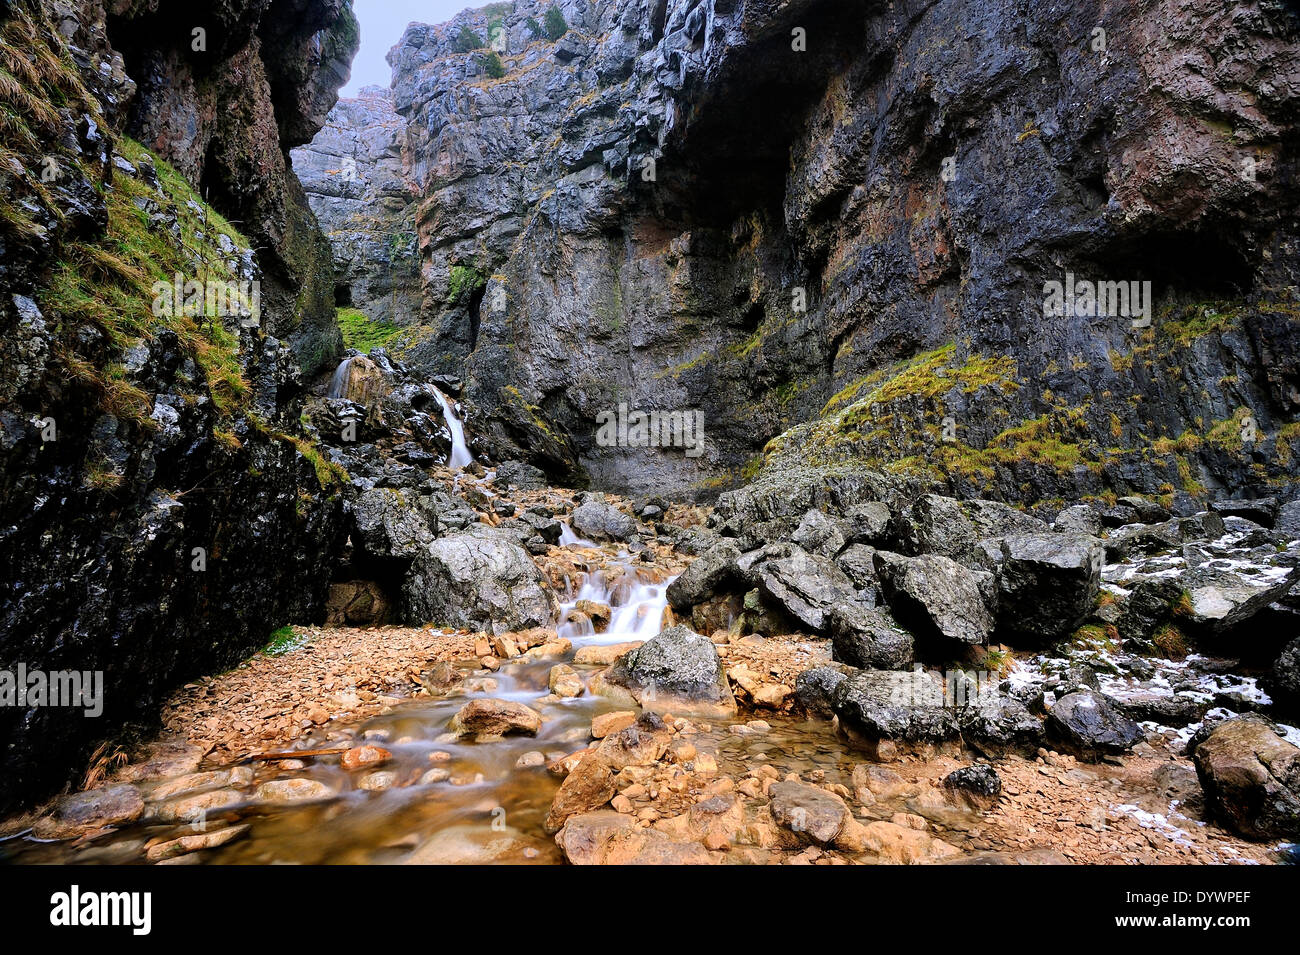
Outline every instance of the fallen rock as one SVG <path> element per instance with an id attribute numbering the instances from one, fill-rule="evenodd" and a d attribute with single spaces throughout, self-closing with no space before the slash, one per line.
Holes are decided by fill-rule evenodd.
<path id="1" fill-rule="evenodd" d="M 499 633 L 549 625 L 559 608 L 537 565 L 508 533 L 494 528 L 477 527 L 436 539 L 428 545 L 414 563 L 403 587 L 404 618 L 414 622 L 432 622 L 442 626 Z"/>
<path id="2" fill-rule="evenodd" d="M 574 655 L 574 663 L 581 665 L 594 665 L 607 666 L 611 664 L 621 656 L 641 646 L 645 641 L 631 641 L 615 644 L 590 645 L 579 648 Z"/>
<path id="3" fill-rule="evenodd" d="M 852 827 L 852 848 L 872 852 L 884 862 L 909 865 L 936 862 L 960 855 L 959 849 L 925 832 L 891 822 L 877 821 L 865 825 L 857 824 Z"/>
<path id="4" fill-rule="evenodd" d="M 616 793 L 615 770 L 602 758 L 593 752 L 588 752 L 577 763 L 567 775 L 556 794 L 544 822 L 545 831 L 552 833 L 557 832 L 571 816 L 588 812 L 606 806 Z"/>
<path id="5" fill-rule="evenodd" d="M 854 667 L 870 669 L 891 670 L 904 669 L 912 665 L 914 657 L 914 643 L 912 635 L 898 625 L 888 611 L 854 602 L 838 607 L 831 617 L 831 629 L 834 659 Z"/>
<path id="6" fill-rule="evenodd" d="M 472 736 L 485 741 L 511 734 L 536 735 L 542 724 L 542 718 L 537 712 L 520 702 L 491 698 L 472 700 L 463 706 L 452 720 L 448 729 L 459 736 Z"/>
<path id="7" fill-rule="evenodd" d="M 850 815 L 847 807 L 841 798 L 817 786 L 801 782 L 790 781 L 772 784 L 769 791 L 771 814 L 776 823 L 794 833 L 801 841 L 822 845 L 831 845 L 839 835 Z"/>
<path id="8" fill-rule="evenodd" d="M 578 865 L 699 865 L 718 864 L 722 859 L 695 841 L 679 841 L 656 829 L 640 829 L 631 816 L 607 810 L 571 816 L 556 835 L 556 841 L 570 863 Z"/>
<path id="9" fill-rule="evenodd" d="M 598 739 L 602 739 L 607 736 L 622 730 L 636 722 L 637 716 L 635 711 L 612 711 L 595 716 L 592 721 L 591 737 Z"/>
<path id="10" fill-rule="evenodd" d="M 1250 839 L 1293 839 L 1300 835 L 1300 749 L 1283 739 L 1268 721 L 1251 716 L 1227 720 L 1216 725 L 1193 751 L 1193 760 L 1209 806 L 1215 815 L 1233 830 Z"/>
<path id="11" fill-rule="evenodd" d="M 836 687 L 833 708 L 844 728 L 872 743 L 883 741 L 915 745 L 935 744 L 958 737 L 959 730 L 954 711 L 945 705 L 944 687 L 923 671 L 867 671 L 854 672 Z"/>
<path id="12" fill-rule="evenodd" d="M 575 698 L 585 693 L 585 686 L 581 678 L 574 669 L 566 664 L 558 664 L 551 669 L 548 679 L 548 685 L 551 692 L 560 698 Z"/>
<path id="13" fill-rule="evenodd" d="M 1094 538 L 1077 535 L 1047 533 L 1010 536 L 1001 540 L 1002 557 L 998 579 L 998 628 L 1013 637 L 1022 637 L 1039 644 L 1052 641 L 1073 631 L 1096 603 L 1104 558 L 1103 545 Z"/>
<path id="14" fill-rule="evenodd" d="M 571 515 L 570 524 L 580 536 L 593 540 L 628 541 L 636 535 L 637 523 L 635 519 L 607 502 L 591 498 L 576 508 Z"/>
<path id="15" fill-rule="evenodd" d="M 977 764 L 951 772 L 942 780 L 942 787 L 960 801 L 975 808 L 988 810 L 997 802 L 1002 790 L 1001 780 L 994 768 L 987 764 Z"/>
<path id="16" fill-rule="evenodd" d="M 667 588 L 666 595 L 670 605 L 678 612 L 687 612 L 695 605 L 713 596 L 724 586 L 739 579 L 737 564 L 741 552 L 734 542 L 728 541 L 719 541 L 705 550 Z"/>
<path id="17" fill-rule="evenodd" d="M 796 703 L 811 715 L 829 718 L 834 715 L 833 707 L 835 690 L 847 677 L 843 671 L 833 667 L 824 666 L 811 668 L 800 673 L 797 678 L 794 692 Z"/>
<path id="18" fill-rule="evenodd" d="M 721 662 L 712 641 L 682 625 L 676 625 L 662 632 L 641 646 L 618 658 L 606 674 L 606 680 L 613 685 L 628 688 L 640 704 L 705 703 L 725 711 L 734 711 L 736 706 Z"/>
<path id="19" fill-rule="evenodd" d="M 293 803 L 331 799 L 336 795 L 333 789 L 319 781 L 301 778 L 274 780 L 262 784 L 257 788 L 254 795 L 256 800 L 266 803 Z"/>
<path id="20" fill-rule="evenodd" d="M 34 825 L 34 835 L 40 839 L 61 840 L 75 837 L 90 831 L 132 822 L 139 818 L 144 810 L 144 801 L 138 789 L 131 784 L 121 784 L 73 794 L 61 797 L 55 802 L 52 814 L 42 818 Z"/>
<path id="21" fill-rule="evenodd" d="M 914 634 L 967 644 L 983 644 L 993 629 L 993 619 L 987 608 L 980 582 L 991 585 L 993 577 L 986 572 L 972 570 L 947 557 L 932 555 L 910 557 L 888 552 L 876 552 L 875 566 L 882 585 L 882 590 L 895 619 Z"/>
<path id="22" fill-rule="evenodd" d="M 1116 710 L 1104 697 L 1089 689 L 1082 689 L 1068 694 L 1057 701 L 1048 713 L 1047 726 L 1048 736 L 1063 748 L 1083 758 L 1096 759 L 1101 755 L 1126 753 L 1143 740 L 1143 735 L 1138 725 Z"/>
<path id="23" fill-rule="evenodd" d="M 247 834 L 251 827 L 248 823 L 200 833 L 183 836 L 179 838 L 151 846 L 146 851 L 146 858 L 150 861 L 156 862 L 206 849 L 216 848 L 234 841 Z"/>

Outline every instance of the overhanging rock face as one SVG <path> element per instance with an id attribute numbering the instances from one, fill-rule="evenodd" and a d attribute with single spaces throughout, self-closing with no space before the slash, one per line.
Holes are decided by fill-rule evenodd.
<path id="1" fill-rule="evenodd" d="M 528 30 L 544 4 L 518 3 L 495 33 L 505 75 L 489 76 L 487 51 L 456 51 L 461 25 L 489 40 L 491 13 L 467 11 L 441 27 L 412 26 L 392 52 L 394 109 L 406 120 L 403 174 L 419 191 L 421 316 L 399 349 L 426 370 L 466 372 L 471 429 L 504 457 L 526 456 L 557 478 L 635 491 L 665 488 L 707 497 L 762 465 L 780 460 L 900 466 L 959 492 L 1014 499 L 1081 496 L 1115 484 L 1151 493 L 1247 486 L 1288 477 L 1295 467 L 1286 426 L 1300 406 L 1296 367 L 1296 193 L 1289 145 L 1298 59 L 1296 14 L 1275 3 L 1033 6 L 986 0 L 946 0 L 919 11 L 808 0 L 791 3 L 626 1 L 565 7 L 571 32 L 557 44 Z M 598 416 L 626 404 L 630 409 L 703 411 L 706 453 L 598 442 Z"/>

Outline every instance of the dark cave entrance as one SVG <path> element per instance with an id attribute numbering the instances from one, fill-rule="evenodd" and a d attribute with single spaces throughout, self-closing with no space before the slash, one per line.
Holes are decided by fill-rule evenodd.
<path id="1" fill-rule="evenodd" d="M 337 283 L 334 288 L 334 301 L 336 308 L 352 307 L 353 303 L 353 294 L 350 284 L 344 283 Z"/>

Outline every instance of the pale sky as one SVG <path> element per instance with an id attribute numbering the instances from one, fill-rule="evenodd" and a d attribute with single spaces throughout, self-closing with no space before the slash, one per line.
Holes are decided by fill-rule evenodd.
<path id="1" fill-rule="evenodd" d="M 339 92 L 343 96 L 355 96 L 361 87 L 369 85 L 388 87 L 391 81 L 391 71 L 384 58 L 388 51 L 399 40 L 408 22 L 433 24 L 445 22 L 463 9 L 485 5 L 491 0 L 386 0 L 354 0 L 354 10 L 360 24 L 360 48 L 353 62 L 350 82 Z"/>

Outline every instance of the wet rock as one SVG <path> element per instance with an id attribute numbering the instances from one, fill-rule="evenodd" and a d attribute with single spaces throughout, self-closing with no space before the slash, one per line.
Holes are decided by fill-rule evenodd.
<path id="1" fill-rule="evenodd" d="M 1101 543 L 1094 538 L 1062 534 L 1031 534 L 1002 538 L 1002 558 L 998 581 L 998 627 L 1010 635 L 1041 643 L 1052 641 L 1072 631 L 1095 604 L 1098 595 L 1104 554 Z"/>
<path id="2" fill-rule="evenodd" d="M 1211 701 L 1197 695 L 1173 693 L 1162 689 L 1128 694 L 1113 702 L 1120 712 L 1135 722 L 1151 721 L 1161 726 L 1181 727 L 1201 721 L 1211 706 Z"/>
<path id="3" fill-rule="evenodd" d="M 548 685 L 551 693 L 562 698 L 575 698 L 585 693 L 585 686 L 581 678 L 573 668 L 565 664 L 559 664 L 552 668 L 548 677 Z"/>
<path id="4" fill-rule="evenodd" d="M 246 797 L 233 789 L 220 789 L 182 797 L 151 807 L 148 816 L 165 822 L 192 821 L 205 819 L 209 814 L 215 814 L 246 801 Z"/>
<path id="5" fill-rule="evenodd" d="M 358 789 L 365 791 L 384 791 L 391 788 L 397 784 L 398 776 L 396 772 L 390 771 L 375 771 L 367 774 L 360 778 L 357 784 Z"/>
<path id="6" fill-rule="evenodd" d="M 34 835 L 41 839 L 67 839 L 98 829 L 133 822 L 144 812 L 144 801 L 138 789 L 131 784 L 121 784 L 60 797 L 55 803 L 52 813 L 38 821 L 34 827 Z"/>
<path id="7" fill-rule="evenodd" d="M 988 810 L 997 802 L 1002 790 L 1001 780 L 994 768 L 987 764 L 977 764 L 954 771 L 944 778 L 941 785 L 957 798 L 975 808 Z"/>
<path id="8" fill-rule="evenodd" d="M 1048 713 L 1047 728 L 1049 737 L 1063 748 L 1081 757 L 1095 759 L 1102 755 L 1126 753 L 1144 739 L 1138 725 L 1118 711 L 1101 695 L 1094 691 L 1085 689 L 1070 693 L 1058 700 Z"/>
<path id="9" fill-rule="evenodd" d="M 499 831 L 486 824 L 475 823 L 447 827 L 439 830 L 422 843 L 402 862 L 406 865 L 482 865 L 507 861 L 519 861 L 529 845 L 518 832 L 510 829 Z"/>
<path id="10" fill-rule="evenodd" d="M 617 792 L 615 780 L 616 772 L 605 760 L 595 753 L 590 751 L 580 758 L 566 776 L 555 796 L 544 822 L 545 831 L 552 833 L 557 832 L 571 816 L 592 811 L 607 805 Z"/>
<path id="11" fill-rule="evenodd" d="M 595 716 L 592 721 L 591 736 L 597 739 L 602 739 L 610 734 L 617 733 L 637 721 L 637 712 L 625 710 L 608 712 Z"/>
<path id="12" fill-rule="evenodd" d="M 630 725 L 612 733 L 608 733 L 594 748 L 597 757 L 616 772 L 630 766 L 649 766 L 661 759 L 665 754 L 672 739 L 672 730 L 654 713 L 644 713 Z"/>
<path id="13" fill-rule="evenodd" d="M 629 641 L 616 644 L 606 644 L 590 645 L 579 648 L 575 654 L 574 659 L 574 664 L 608 666 L 625 654 L 641 646 L 645 641 Z"/>
<path id="14" fill-rule="evenodd" d="M 149 801 L 161 801 L 216 787 L 225 786 L 231 783 L 231 770 L 192 773 L 160 782 L 149 790 Z"/>
<path id="15" fill-rule="evenodd" d="M 542 725 L 542 718 L 538 713 L 527 706 L 516 701 L 489 698 L 472 700 L 464 705 L 453 718 L 449 727 L 450 731 L 461 736 L 473 736 L 481 740 L 489 740 L 512 734 L 536 735 Z"/>
<path id="16" fill-rule="evenodd" d="M 972 570 L 946 557 L 934 555 L 910 557 L 888 552 L 876 552 L 875 561 L 883 592 L 895 619 L 915 635 L 968 644 L 985 643 L 993 627 L 993 619 L 987 608 L 981 587 L 990 585 L 993 577 L 986 572 Z"/>
<path id="17" fill-rule="evenodd" d="M 612 611 L 608 605 L 588 600 L 580 600 L 575 603 L 575 610 L 587 616 L 592 621 L 594 632 L 603 633 L 611 620 Z"/>
<path id="18" fill-rule="evenodd" d="M 412 568 L 403 587 L 404 615 L 408 620 L 434 623 L 444 626 L 499 633 L 549 625 L 559 608 L 536 564 L 509 535 L 490 527 L 465 531 L 434 540 Z"/>
<path id="19" fill-rule="evenodd" d="M 336 792 L 323 782 L 302 778 L 294 778 L 269 781 L 260 785 L 255 791 L 254 798 L 258 801 L 266 803 L 293 803 L 326 800 L 334 798 Z"/>
<path id="20" fill-rule="evenodd" d="M 712 641 L 682 625 L 677 625 L 662 632 L 636 649 L 618 658 L 605 676 L 609 683 L 629 689 L 641 704 L 675 701 L 707 703 L 734 711 L 735 703 L 722 665 Z"/>
<path id="21" fill-rule="evenodd" d="M 838 524 L 820 510 L 810 510 L 804 516 L 792 535 L 791 540 L 806 552 L 833 559 L 845 545 L 845 538 Z"/>
<path id="22" fill-rule="evenodd" d="M 1209 806 L 1216 816 L 1236 832 L 1253 839 L 1296 838 L 1300 833 L 1300 749 L 1280 737 L 1272 725 L 1256 716 L 1220 722 L 1193 751 L 1193 759 Z"/>
<path id="23" fill-rule="evenodd" d="M 711 546 L 697 557 L 667 588 L 666 596 L 673 609 L 682 612 L 688 611 L 695 605 L 716 594 L 719 589 L 740 577 L 736 564 L 742 552 L 732 541 L 721 541 Z"/>
<path id="24" fill-rule="evenodd" d="M 769 791 L 771 814 L 776 823 L 794 833 L 801 841 L 821 845 L 828 845 L 834 842 L 850 818 L 849 810 L 841 798 L 812 784 L 790 781 L 772 784 Z"/>
<path id="25" fill-rule="evenodd" d="M 252 827 L 247 823 L 184 836 L 151 846 L 146 850 L 146 857 L 149 861 L 156 862 L 207 849 L 216 848 L 230 843 L 246 835 Z"/>
<path id="26" fill-rule="evenodd" d="M 977 705 L 968 706 L 958 711 L 958 720 L 964 742 L 989 758 L 999 758 L 1012 753 L 1033 754 L 1041 744 L 1045 733 L 1043 722 L 1033 715 L 1021 701 L 1009 695 L 999 694 L 992 699 L 979 701 Z"/>
<path id="27" fill-rule="evenodd" d="M 727 848 L 736 842 L 745 821 L 744 807 L 740 799 L 733 794 L 723 794 L 704 799 L 691 807 L 687 812 L 671 818 L 659 820 L 654 823 L 654 828 L 682 841 L 694 840 L 703 844 L 706 849 L 719 850 Z"/>
<path id="28" fill-rule="evenodd" d="M 591 499 L 578 506 L 571 515 L 571 525 L 580 536 L 593 540 L 629 541 L 637 534 L 637 523 L 635 519 L 603 500 Z"/>
<path id="29" fill-rule="evenodd" d="M 831 618 L 834 660 L 859 668 L 887 670 L 907 668 L 913 661 L 913 639 L 910 633 L 901 628 L 886 610 L 857 603 L 850 603 L 836 608 Z"/>
<path id="30" fill-rule="evenodd" d="M 350 771 L 380 765 L 392 758 L 391 752 L 384 748 L 372 745 L 362 745 L 348 750 L 341 755 L 340 764 L 343 769 Z"/>
<path id="31" fill-rule="evenodd" d="M 796 701 L 807 713 L 829 719 L 834 714 L 833 703 L 836 689 L 847 677 L 842 670 L 832 667 L 814 667 L 800 673 L 796 679 L 795 694 Z"/>
<path id="32" fill-rule="evenodd" d="M 699 842 L 677 840 L 659 830 L 638 828 L 632 817 L 611 810 L 574 815 L 555 836 L 569 863 L 577 865 L 706 865 L 720 862 L 721 858 L 711 853 Z"/>
<path id="33" fill-rule="evenodd" d="M 955 738 L 959 732 L 953 709 L 945 706 L 944 687 L 922 671 L 859 671 L 850 675 L 836 687 L 833 707 L 843 726 L 871 742 L 883 741 L 911 744 L 932 744 Z"/>

